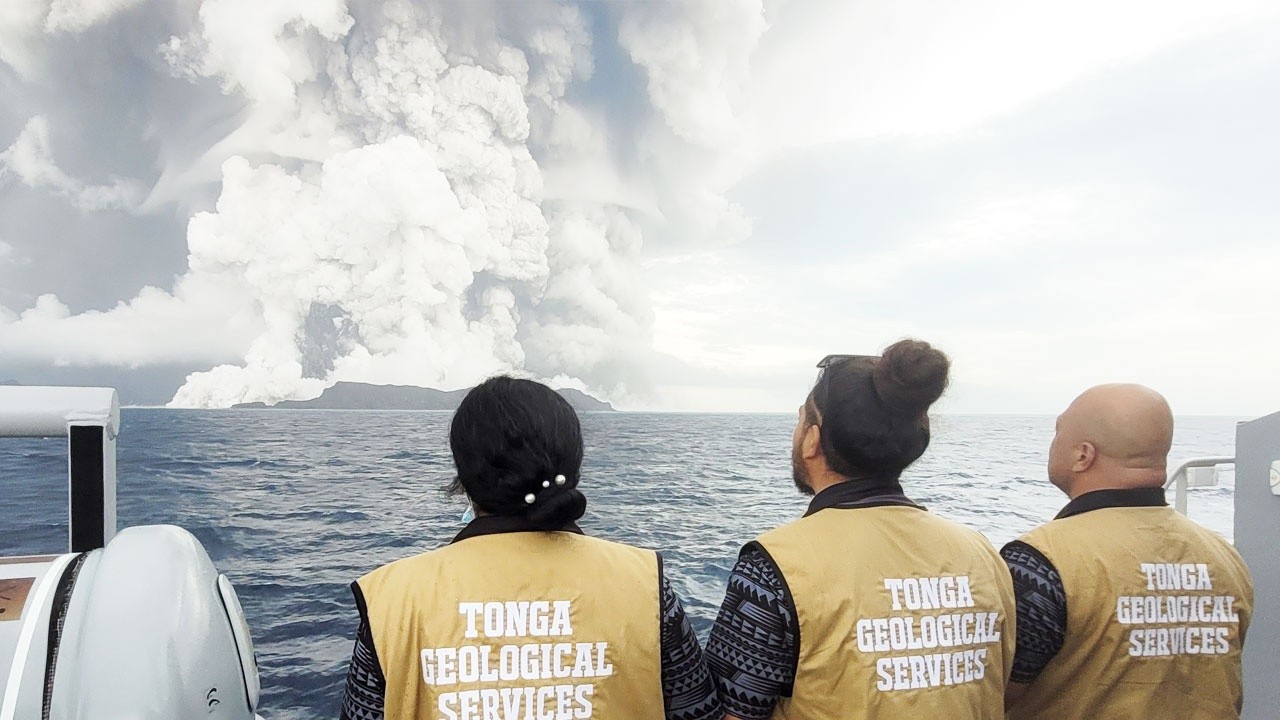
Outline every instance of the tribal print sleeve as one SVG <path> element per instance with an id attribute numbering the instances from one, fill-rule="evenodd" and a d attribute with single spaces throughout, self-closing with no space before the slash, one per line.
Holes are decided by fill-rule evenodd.
<path id="1" fill-rule="evenodd" d="M 384 720 L 385 680 L 374 649 L 371 632 L 367 622 L 362 616 L 347 676 L 345 691 L 340 720 Z"/>
<path id="2" fill-rule="evenodd" d="M 665 714 L 666 720 L 722 720 L 724 713 L 701 647 L 678 597 L 664 576 L 661 583 L 662 603 L 661 649 L 662 663 L 661 669 Z"/>
<path id="3" fill-rule="evenodd" d="M 1016 601 L 1016 647 L 1010 680 L 1019 683 L 1029 683 L 1035 680 L 1047 664 L 1062 648 L 1066 632 L 1067 610 L 1065 591 L 1060 576 L 1051 562 L 1035 548 L 1020 541 L 1012 541 L 1001 550 L 1001 554 L 1009 568 L 1012 576 Z"/>
<path id="4" fill-rule="evenodd" d="M 725 712 L 746 720 L 765 720 L 771 716 L 779 697 L 790 693 L 796 671 L 796 610 L 788 602 L 781 577 L 770 558 L 759 550 L 749 550 L 740 557 L 730 576 L 725 599 L 709 638 L 707 649 L 711 670 L 719 687 Z"/>

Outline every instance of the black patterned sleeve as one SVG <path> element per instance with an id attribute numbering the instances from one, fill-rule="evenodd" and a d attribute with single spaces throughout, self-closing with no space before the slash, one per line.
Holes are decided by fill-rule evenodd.
<path id="1" fill-rule="evenodd" d="M 386 683 L 377 655 L 367 618 L 363 597 L 357 585 L 353 584 L 352 588 L 361 617 L 348 670 L 340 720 L 383 720 Z"/>
<path id="2" fill-rule="evenodd" d="M 1010 678 L 1012 682 L 1029 683 L 1035 680 L 1045 667 L 1062 648 L 1066 632 L 1067 610 L 1065 591 L 1059 574 L 1051 562 L 1037 549 L 1021 541 L 1012 541 L 1002 549 L 1001 553 L 1012 574 L 1017 609 L 1015 657 Z"/>
<path id="3" fill-rule="evenodd" d="M 662 607 L 661 646 L 662 665 L 661 669 L 665 714 L 666 720 L 722 720 L 724 714 L 701 647 L 678 597 L 664 576 L 661 580 Z"/>
<path id="4" fill-rule="evenodd" d="M 779 698 L 790 694 L 796 670 L 796 615 L 786 593 L 783 579 L 770 558 L 762 550 L 752 549 L 744 552 L 730 575 L 726 596 L 708 641 L 707 652 L 712 673 L 719 688 L 725 712 L 745 720 L 764 720 L 770 717 Z"/>

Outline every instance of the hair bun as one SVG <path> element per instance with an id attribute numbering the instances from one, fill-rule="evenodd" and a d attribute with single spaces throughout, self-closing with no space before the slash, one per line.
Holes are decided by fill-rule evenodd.
<path id="1" fill-rule="evenodd" d="M 582 517 L 585 513 L 587 503 L 586 498 L 576 487 L 560 487 L 553 484 L 547 489 L 543 490 L 537 495 L 536 500 L 526 511 L 526 517 L 535 528 L 541 530 L 559 530 Z"/>
<path id="2" fill-rule="evenodd" d="M 948 385 L 950 361 L 947 356 L 924 341 L 904 339 L 885 349 L 872 374 L 873 387 L 887 411 L 893 414 L 908 416 L 917 416 L 923 413 L 940 398 Z"/>

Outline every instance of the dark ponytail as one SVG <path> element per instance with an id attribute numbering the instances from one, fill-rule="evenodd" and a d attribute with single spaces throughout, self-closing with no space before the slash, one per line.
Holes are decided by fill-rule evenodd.
<path id="1" fill-rule="evenodd" d="M 559 530 L 585 514 L 586 498 L 577 488 L 583 455 L 583 444 L 578 417 L 566 400 L 543 384 L 499 375 L 472 389 L 461 403 L 451 422 L 450 445 L 457 473 L 452 489 L 465 491 L 477 508 L 490 515 L 523 516 L 538 530 Z"/>

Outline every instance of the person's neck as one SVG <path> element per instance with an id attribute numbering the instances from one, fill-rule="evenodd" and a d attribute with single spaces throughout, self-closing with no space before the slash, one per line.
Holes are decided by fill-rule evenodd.
<path id="1" fill-rule="evenodd" d="M 1124 472 L 1110 473 L 1103 475 L 1076 478 L 1067 494 L 1071 501 L 1085 494 L 1102 490 L 1129 490 L 1147 488 L 1163 488 L 1165 483 L 1165 474 L 1163 469 L 1147 468 L 1126 468 Z"/>
<path id="2" fill-rule="evenodd" d="M 864 482 L 870 480 L 874 480 L 876 476 L 864 473 L 860 473 L 850 476 L 842 475 L 824 467 L 822 468 L 810 469 L 810 485 L 815 495 L 833 486 L 844 483 L 857 482 Z"/>

